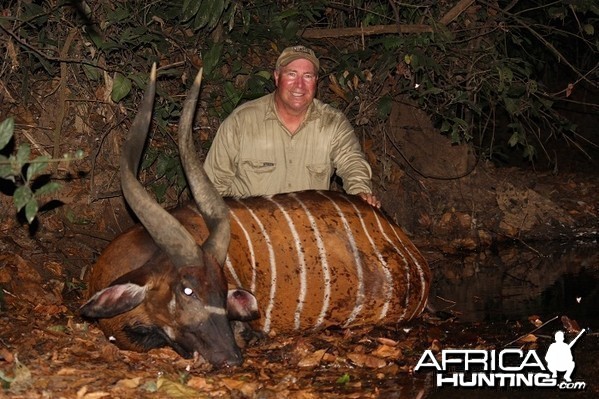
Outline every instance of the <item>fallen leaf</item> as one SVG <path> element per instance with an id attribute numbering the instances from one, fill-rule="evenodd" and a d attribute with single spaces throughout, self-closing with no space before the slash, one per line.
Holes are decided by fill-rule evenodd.
<path id="1" fill-rule="evenodd" d="M 195 389 L 200 390 L 205 389 L 210 385 L 207 380 L 207 379 L 203 377 L 193 376 L 187 381 L 187 385 Z"/>
<path id="2" fill-rule="evenodd" d="M 171 380 L 165 377 L 159 377 L 157 381 L 157 388 L 159 392 L 163 394 L 172 398 L 197 398 L 201 396 L 198 391 L 190 387 L 180 383 Z"/>
<path id="3" fill-rule="evenodd" d="M 305 368 L 310 368 L 315 367 L 321 363 L 326 352 L 325 348 L 314 352 L 302 358 L 298 363 L 298 367 Z"/>
<path id="4" fill-rule="evenodd" d="M 110 393 L 102 391 L 89 392 L 88 394 L 87 390 L 88 388 L 87 386 L 83 386 L 77 393 L 77 398 L 80 399 L 96 399 L 105 397 L 110 396 Z"/>
<path id="5" fill-rule="evenodd" d="M 141 377 L 136 377 L 134 378 L 124 379 L 118 380 L 115 386 L 117 388 L 135 389 L 139 386 L 141 381 Z"/>
<path id="6" fill-rule="evenodd" d="M 572 319 L 571 319 L 565 315 L 564 314 L 561 318 L 562 323 L 567 332 L 572 333 L 576 333 L 580 332 L 581 329 L 579 325 L 576 320 Z"/>
<path id="7" fill-rule="evenodd" d="M 254 397 L 256 392 L 260 385 L 256 382 L 249 382 L 241 380 L 226 378 L 224 378 L 219 381 L 231 391 L 234 390 L 238 391 L 242 393 L 244 397 Z"/>
<path id="8" fill-rule="evenodd" d="M 517 342 L 522 343 L 532 343 L 536 342 L 538 338 L 533 334 L 528 334 L 524 336 L 519 338 L 517 341 Z"/>
<path id="9" fill-rule="evenodd" d="M 307 389 L 305 390 L 294 391 L 292 395 L 290 392 L 283 391 L 278 393 L 281 395 L 280 397 L 296 399 L 317 399 L 321 397 L 321 396 Z"/>
<path id="10" fill-rule="evenodd" d="M 349 359 L 356 365 L 360 367 L 373 368 L 381 368 L 386 366 L 387 362 L 380 358 L 371 355 L 358 353 L 347 354 L 348 359 Z"/>
<path id="11" fill-rule="evenodd" d="M 536 327 L 540 327 L 543 323 L 539 316 L 537 315 L 532 315 L 528 317 L 528 320 Z"/>
<path id="12" fill-rule="evenodd" d="M 7 362 L 8 363 L 12 363 L 14 360 L 14 356 L 8 349 L 4 348 L 0 348 L 0 360 L 3 360 Z"/>
<path id="13" fill-rule="evenodd" d="M 10 385 L 10 390 L 14 392 L 19 392 L 20 390 L 28 388 L 32 383 L 32 376 L 31 372 L 27 366 L 20 362 L 16 356 L 15 357 L 14 377 Z"/>
<path id="14" fill-rule="evenodd" d="M 388 346 L 393 347 L 397 346 L 398 342 L 398 341 L 383 337 L 380 337 L 376 339 L 380 344 Z"/>
<path id="15" fill-rule="evenodd" d="M 401 349 L 385 345 L 379 345 L 371 354 L 377 357 L 381 358 L 397 360 L 401 359 L 403 356 Z"/>
<path id="16" fill-rule="evenodd" d="M 76 368 L 69 367 L 66 367 L 62 368 L 56 372 L 56 375 L 60 376 L 64 376 L 75 375 L 79 374 L 80 372 L 81 371 Z"/>

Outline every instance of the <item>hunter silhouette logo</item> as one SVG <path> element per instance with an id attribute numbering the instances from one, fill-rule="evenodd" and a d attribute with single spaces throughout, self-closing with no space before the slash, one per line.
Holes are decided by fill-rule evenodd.
<path id="1" fill-rule="evenodd" d="M 564 331 L 557 331 L 555 334 L 555 342 L 550 345 L 547 351 L 545 358 L 548 370 L 552 372 L 552 377 L 557 379 L 557 372 L 565 372 L 563 377 L 566 382 L 571 382 L 571 376 L 574 369 L 575 365 L 571 349 L 576 342 L 583 334 L 585 331 L 584 329 L 568 344 L 564 342 Z"/>
<path id="2" fill-rule="evenodd" d="M 535 349 L 525 350 L 517 348 L 509 348 L 498 350 L 468 349 L 444 349 L 436 356 L 431 349 L 425 350 L 414 369 L 414 373 L 427 370 L 436 372 L 436 387 L 446 387 L 479 388 L 484 387 L 557 388 L 561 390 L 586 390 L 586 383 L 582 381 L 572 381 L 571 377 L 574 370 L 575 364 L 571 349 L 580 337 L 585 333 L 584 329 L 569 343 L 564 342 L 564 332 L 558 331 L 554 334 L 555 342 L 550 345 L 545 356 L 545 363 Z M 558 377 L 558 373 L 564 373 L 562 381 Z"/>

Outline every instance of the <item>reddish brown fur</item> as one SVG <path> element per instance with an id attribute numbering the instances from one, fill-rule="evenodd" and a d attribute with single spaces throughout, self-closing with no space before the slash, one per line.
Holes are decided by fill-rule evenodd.
<path id="1" fill-rule="evenodd" d="M 407 320 L 419 314 L 424 308 L 430 281 L 430 272 L 425 260 L 400 228 L 391 223 L 399 239 L 393 239 L 402 252 L 398 254 L 381 233 L 374 215 L 379 216 L 379 221 L 387 226 L 385 217 L 358 198 L 330 192 L 324 193 L 334 199 L 347 218 L 362 260 L 364 281 L 364 308 L 350 325 L 397 322 Z M 301 318 L 300 329 L 313 328 L 322 309 L 324 284 L 321 263 L 311 226 L 299 204 L 298 199 L 306 205 L 315 219 L 325 242 L 331 275 L 331 306 L 321 327 L 333 324 L 342 324 L 354 308 L 358 286 L 353 256 L 338 213 L 330 200 L 315 192 L 278 195 L 272 198 L 287 209 L 303 241 L 308 280 L 305 303 Z M 264 329 L 266 307 L 269 301 L 271 276 L 267 249 L 259 227 L 249 214 L 248 208 L 253 210 L 260 218 L 276 251 L 277 295 L 273 304 L 270 328 L 280 331 L 294 330 L 294 320 L 300 287 L 297 252 L 286 220 L 276 204 L 265 198 L 250 198 L 239 201 L 227 199 L 227 204 L 235 215 L 244 221 L 245 228 L 252 236 L 259 272 L 254 292 L 262 314 L 256 326 Z M 142 265 L 155 255 L 157 247 L 141 226 L 136 226 L 115 239 L 106 249 L 92 270 L 90 278 L 90 293 L 94 292 L 106 286 L 123 274 Z M 250 289 L 252 273 L 249 251 L 244 234 L 237 222 L 231 219 L 231 242 L 228 255 L 244 288 Z M 362 217 L 372 239 L 380 250 L 393 277 L 393 297 L 385 319 L 379 320 L 379 313 L 385 301 L 381 293 L 386 277 L 360 222 L 356 209 Z M 173 210 L 172 214 L 192 233 L 199 245 L 207 235 L 206 226 L 194 206 L 190 205 Z M 124 315 L 100 321 L 106 334 L 118 334 L 118 326 L 131 315 Z M 235 283 L 232 275 L 228 274 L 229 284 Z M 135 314 L 141 314 L 146 308 L 140 310 Z"/>

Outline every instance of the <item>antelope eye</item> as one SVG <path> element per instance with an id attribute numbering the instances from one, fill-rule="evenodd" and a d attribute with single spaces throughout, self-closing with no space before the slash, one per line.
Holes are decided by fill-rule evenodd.
<path id="1" fill-rule="evenodd" d="M 193 290 L 191 288 L 185 287 L 183 291 L 185 295 L 190 296 L 193 294 Z"/>

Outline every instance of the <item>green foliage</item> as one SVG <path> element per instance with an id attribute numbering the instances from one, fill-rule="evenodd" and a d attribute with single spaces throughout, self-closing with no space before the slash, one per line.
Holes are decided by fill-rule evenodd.
<path id="1" fill-rule="evenodd" d="M 13 195 L 13 200 L 17 213 L 23 210 L 26 219 L 28 223 L 32 223 L 38 213 L 39 207 L 39 200 L 43 197 L 56 191 L 61 187 L 57 182 L 48 182 L 36 188 L 33 187 L 37 177 L 41 175 L 47 167 L 50 162 L 59 161 L 69 161 L 75 159 L 80 159 L 84 156 L 82 152 L 78 152 L 73 155 L 67 154 L 61 159 L 54 160 L 47 156 L 40 156 L 30 159 L 31 152 L 28 144 L 23 142 L 18 148 L 15 154 L 11 154 L 10 156 L 0 155 L 0 178 L 11 181 L 17 185 Z M 4 149 L 12 139 L 14 130 L 14 122 L 13 118 L 9 118 L 0 123 L 0 151 Z"/>
<path id="2" fill-rule="evenodd" d="M 356 123 L 365 119 L 362 115 L 364 104 L 378 103 L 378 119 L 385 119 L 390 113 L 390 100 L 404 101 L 409 97 L 430 115 L 438 129 L 455 143 L 471 141 L 475 138 L 477 143 L 485 143 L 492 149 L 498 139 L 511 147 L 520 149 L 522 156 L 531 161 L 537 158 L 548 139 L 565 139 L 576 135 L 576 126 L 563 120 L 555 108 L 563 93 L 549 94 L 541 80 L 557 61 L 568 66 L 575 77 L 590 77 L 596 65 L 587 54 L 597 54 L 598 44 L 587 40 L 590 25 L 597 21 L 597 10 L 584 1 L 574 7 L 570 2 L 554 2 L 550 5 L 538 7 L 530 1 L 518 2 L 518 11 L 505 12 L 490 5 L 472 7 L 462 14 L 451 27 L 437 24 L 448 8 L 441 5 L 433 7 L 420 6 L 418 2 L 404 2 L 394 10 L 391 2 L 374 2 L 359 4 L 345 15 L 346 26 L 362 26 L 391 23 L 387 17 L 398 11 L 401 23 L 425 23 L 436 28 L 434 33 L 373 36 L 358 49 L 341 48 L 336 52 L 329 50 L 328 56 L 336 62 L 332 71 L 340 87 L 348 93 L 349 109 L 355 112 Z M 467 29 L 459 29 L 463 17 L 469 24 Z M 365 71 L 376 78 L 366 79 Z M 561 20 L 559 26 L 553 23 L 557 19 Z M 492 25 L 502 29 L 487 29 Z M 494 153 L 480 149 L 490 156 Z"/>
<path id="3" fill-rule="evenodd" d="M 184 0 L 181 12 L 181 20 L 184 22 L 188 22 L 193 29 L 200 29 L 204 28 L 208 31 L 212 31 L 218 23 L 230 4 L 230 0 Z"/>
<path id="4" fill-rule="evenodd" d="M 339 385 L 347 385 L 351 380 L 349 373 L 345 373 L 337 379 L 336 383 Z"/>
<path id="5" fill-rule="evenodd" d="M 151 186 L 160 199 L 171 186 L 179 193 L 184 184 L 171 131 L 180 114 L 181 95 L 198 67 L 204 67 L 203 105 L 207 105 L 206 115 L 221 121 L 239 104 L 272 91 L 274 87 L 271 72 L 276 55 L 287 45 L 303 43 L 313 47 L 321 57 L 320 97 L 343 108 L 353 122 L 369 134 L 378 131 L 371 126 L 383 123 L 390 115 L 393 102 L 411 100 L 429 115 L 438 129 L 455 143 L 473 142 L 481 146 L 480 151 L 490 157 L 497 153 L 498 143 L 519 150 L 523 157 L 532 160 L 543 153 L 543 143 L 550 139 L 574 136 L 576 125 L 561 118 L 555 110 L 564 93 L 550 94 L 543 82 L 543 74 L 568 62 L 577 81 L 591 79 L 598 46 L 595 31 L 598 13 L 595 2 L 558 0 L 547 4 L 525 0 L 514 3 L 512 9 L 505 10 L 490 3 L 475 3 L 446 26 L 438 22 L 457 2 L 388 1 L 384 0 L 343 2 L 324 0 L 274 2 L 263 0 L 240 2 L 228 0 L 174 0 L 155 2 L 101 0 L 74 14 L 71 2 L 21 2 L 13 17 L 0 17 L 0 25 L 14 29 L 20 51 L 19 65 L 24 75 L 38 73 L 55 78 L 59 72 L 58 56 L 63 39 L 65 22 L 75 27 L 86 23 L 78 61 L 68 64 L 96 85 L 108 76 L 112 79 L 111 100 L 124 109 L 135 110 L 151 64 L 156 61 L 162 67 L 154 118 L 156 149 L 148 148 L 143 168 L 154 173 Z M 434 28 L 432 33 L 385 34 L 359 37 L 304 40 L 298 36 L 307 28 L 352 28 L 393 25 L 425 24 Z M 25 209 L 37 192 L 23 188 L 19 194 L 19 203 Z M 339 92 L 328 89 L 330 80 L 337 81 Z M 41 172 L 30 167 L 23 170 L 25 182 L 28 168 L 33 176 Z"/>
<path id="6" fill-rule="evenodd" d="M 159 151 L 152 147 L 148 147 L 141 166 L 141 170 L 148 170 L 152 167 L 155 167 L 155 182 L 150 185 L 151 189 L 159 202 L 164 202 L 167 194 L 167 190 L 171 187 L 175 189 L 178 195 L 187 187 L 185 177 L 181 166 L 178 154 L 174 149 L 167 152 L 163 150 Z"/>
<path id="7" fill-rule="evenodd" d="M 131 90 L 132 86 L 131 80 L 119 73 L 115 77 L 113 83 L 113 87 L 112 91 L 111 96 L 112 101 L 116 102 L 120 102 L 123 98 L 127 96 Z"/>

